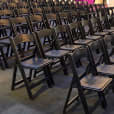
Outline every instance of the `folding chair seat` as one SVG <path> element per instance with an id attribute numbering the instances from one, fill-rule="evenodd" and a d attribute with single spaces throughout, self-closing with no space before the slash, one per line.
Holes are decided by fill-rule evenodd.
<path id="1" fill-rule="evenodd" d="M 69 44 L 68 44 L 61 46 L 61 49 L 64 50 L 74 51 L 75 49 L 80 47 L 80 45 L 75 45 L 71 44 L 73 45 Z"/>
<path id="2" fill-rule="evenodd" d="M 14 69 L 12 83 L 12 89 L 13 91 L 16 87 L 18 85 L 22 84 L 24 81 L 24 84 L 27 90 L 28 95 L 30 99 L 34 99 L 36 97 L 37 93 L 37 91 L 34 95 L 32 92 L 32 89 L 36 87 L 38 85 L 44 80 L 46 80 L 49 87 L 52 87 L 54 83 L 50 70 L 49 66 L 52 62 L 51 60 L 45 59 L 44 59 L 39 51 L 39 47 L 37 41 L 35 44 L 36 48 L 35 49 L 37 50 L 33 51 L 33 52 L 29 57 L 24 55 L 25 51 L 25 49 L 24 51 L 21 45 L 22 44 L 26 42 L 35 42 L 35 38 L 36 39 L 34 35 L 32 34 L 28 35 L 30 34 L 19 34 L 14 37 L 16 38 L 10 38 L 11 44 L 14 52 L 15 58 L 16 63 Z M 32 76 L 32 71 L 34 70 L 40 70 L 44 71 L 45 77 L 46 78 L 42 80 L 35 83 L 34 81 L 33 83 L 31 82 Z M 17 72 L 17 68 L 19 68 L 20 74 L 21 72 L 22 80 L 17 81 L 16 79 L 17 75 L 16 76 Z M 30 71 L 29 78 L 26 74 L 26 69 L 29 69 Z M 24 58 L 26 59 L 23 59 Z"/>
<path id="3" fill-rule="evenodd" d="M 53 62 L 51 60 L 38 58 L 34 57 L 34 58 L 21 62 L 21 65 L 25 68 L 35 69 L 36 70 L 40 68 L 40 69 L 46 66 L 47 65 L 51 64 Z"/>
<path id="4" fill-rule="evenodd" d="M 69 53 L 67 51 L 59 50 L 51 50 L 47 52 L 46 51 L 45 55 L 50 58 L 60 58 L 67 55 Z"/>
<path id="5" fill-rule="evenodd" d="M 82 77 L 81 84 L 83 87 L 83 88 L 91 90 L 91 89 L 97 91 L 104 91 L 105 88 L 111 83 L 112 79 L 110 78 L 105 77 L 98 75 L 100 76 L 96 76 L 93 75 L 89 76 L 85 76 L 83 79 Z"/>
<path id="6" fill-rule="evenodd" d="M 65 61 L 64 57 L 65 58 L 69 52 L 69 51 L 64 50 L 60 50 L 59 46 L 58 45 L 56 35 L 54 29 L 44 29 L 38 32 L 36 32 L 37 39 L 40 46 L 40 51 L 41 49 L 42 54 L 44 57 L 48 57 L 52 59 L 57 58 L 59 59 L 61 64 L 63 68 L 64 74 L 67 74 L 67 70 L 65 69 L 67 69 Z M 48 48 L 47 51 L 44 51 L 46 46 L 47 45 L 43 43 L 43 41 L 45 37 L 48 37 L 50 40 L 50 42 L 48 42 L 47 47 Z"/>
<path id="7" fill-rule="evenodd" d="M 105 97 L 104 92 L 110 85 L 112 81 L 112 79 L 107 77 L 105 77 L 102 75 L 97 75 L 93 73 L 93 64 L 90 62 L 92 62 L 90 58 L 90 54 L 89 54 L 88 50 L 82 47 L 83 48 L 80 48 L 76 50 L 71 54 L 69 56 L 70 61 L 71 65 L 71 69 L 72 69 L 73 76 L 69 89 L 68 93 L 64 107 L 64 111 L 63 109 L 64 114 L 65 114 L 66 110 L 72 103 L 79 98 L 80 98 L 82 104 L 84 109 L 85 114 L 89 114 L 88 107 L 85 97 L 84 92 L 84 90 L 93 91 L 98 93 L 99 99 L 103 108 L 106 108 L 107 104 Z M 84 64 L 82 63 L 84 62 L 79 59 L 84 58 L 86 57 L 88 62 L 85 67 L 85 69 L 83 69 L 85 72 L 85 74 L 80 77 L 78 73 L 76 72 L 78 72 L 77 65 L 80 67 L 78 64 L 80 60 L 80 64 Z M 70 98 L 71 94 L 73 90 L 73 88 L 77 88 L 78 92 L 78 96 L 74 96 L 73 98 Z"/>

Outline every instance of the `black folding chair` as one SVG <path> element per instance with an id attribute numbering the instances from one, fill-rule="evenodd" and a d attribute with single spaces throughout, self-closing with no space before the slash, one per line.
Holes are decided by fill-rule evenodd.
<path id="1" fill-rule="evenodd" d="M 12 88 L 10 89 L 14 90 L 16 87 L 24 82 L 24 84 L 26 88 L 28 95 L 30 99 L 34 99 L 37 94 L 37 91 L 34 95 L 32 92 L 32 89 L 36 87 L 37 85 L 41 84 L 42 81 L 46 80 L 49 87 L 53 87 L 52 86 L 54 83 L 49 67 L 49 66 L 52 62 L 52 61 L 47 59 L 43 59 L 41 54 L 39 50 L 39 47 L 36 41 L 35 45 L 36 43 L 35 47 L 36 45 L 35 51 L 32 52 L 31 55 L 26 54 L 26 52 L 22 47 L 23 43 L 28 42 L 35 42 L 35 38 L 32 33 L 30 36 L 29 34 L 19 34 L 14 37 L 16 38 L 10 38 L 11 43 L 13 51 L 14 51 L 15 59 L 15 63 L 12 82 Z M 32 77 L 32 71 L 35 70 L 40 70 L 44 71 L 45 77 L 46 78 L 42 80 L 37 82 L 32 83 L 31 81 Z M 17 71 L 18 67 L 21 74 L 22 80 L 18 80 L 18 82 L 16 79 L 17 75 Z M 29 69 L 30 71 L 29 76 L 26 75 L 26 73 L 25 69 Z"/>
<path id="2" fill-rule="evenodd" d="M 41 51 L 43 56 L 46 57 L 54 59 L 59 59 L 63 69 L 64 73 L 64 74 L 68 74 L 68 72 L 65 61 L 65 55 L 66 57 L 69 52 L 69 51 L 64 50 L 60 50 L 60 48 L 57 42 L 58 42 L 56 36 L 54 29 L 44 29 L 38 32 L 36 32 L 37 39 L 40 46 Z M 49 40 L 49 42 L 45 44 L 43 42 L 45 37 L 47 37 Z"/>
<path id="3" fill-rule="evenodd" d="M 77 48 L 81 47 L 81 45 L 74 45 L 72 41 L 72 38 L 70 37 L 72 37 L 69 31 L 69 26 L 67 25 L 57 25 L 59 26 L 55 27 L 55 31 L 57 36 L 58 42 L 58 46 L 59 44 L 60 49 L 65 50 L 71 51 L 72 52 Z"/>
<path id="4" fill-rule="evenodd" d="M 73 76 L 69 89 L 67 97 L 64 108 L 63 113 L 65 114 L 68 107 L 75 101 L 79 98 L 80 98 L 82 104 L 84 109 L 85 114 L 89 114 L 90 113 L 88 107 L 85 97 L 85 93 L 84 89 L 85 90 L 93 91 L 98 93 L 99 99 L 101 102 L 102 107 L 105 108 L 106 108 L 107 104 L 105 97 L 104 92 L 106 89 L 110 84 L 112 80 L 111 78 L 108 78 L 101 75 L 94 74 L 93 71 L 93 65 L 92 65 L 90 56 L 89 51 L 87 48 L 78 48 L 80 49 L 76 49 L 69 57 L 71 65 L 71 69 L 72 69 Z M 71 95 L 73 88 L 77 88 L 78 92 L 78 95 L 77 95 L 72 98 L 71 97 L 70 99 Z M 83 72 L 82 71 L 86 73 L 84 75 L 80 74 L 82 75 L 79 74 Z"/>

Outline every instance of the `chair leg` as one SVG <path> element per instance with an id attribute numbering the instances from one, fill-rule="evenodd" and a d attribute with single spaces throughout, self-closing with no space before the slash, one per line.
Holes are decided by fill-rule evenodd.
<path id="1" fill-rule="evenodd" d="M 62 58 L 61 56 L 60 61 L 63 68 L 63 71 L 65 75 L 68 75 L 68 70 L 63 56 Z"/>
<path id="2" fill-rule="evenodd" d="M 49 66 L 46 67 L 47 69 L 48 76 L 50 80 L 52 85 L 55 85 L 55 82 L 54 82 L 52 74 L 50 69 Z"/>
<path id="3" fill-rule="evenodd" d="M 0 62 L 2 70 L 5 70 L 5 67 L 3 62 L 1 58 L 1 55 L 0 57 Z"/>
<path id="4" fill-rule="evenodd" d="M 111 85 L 112 91 L 114 94 L 114 79 L 113 78 Z"/>
<path id="5" fill-rule="evenodd" d="M 33 71 L 34 70 L 30 69 L 29 76 L 29 81 L 33 80 L 32 79 L 32 75 Z"/>
<path id="6" fill-rule="evenodd" d="M 68 107 L 73 103 L 74 103 L 74 101 L 78 100 L 79 96 L 82 103 L 84 110 L 85 114 L 90 114 L 86 100 L 84 95 L 82 91 L 84 90 L 77 88 L 78 90 L 78 94 L 80 94 L 74 97 L 70 100 L 69 100 L 72 92 L 74 81 L 75 80 L 72 80 L 69 91 L 68 92 L 68 93 L 64 107 L 63 112 L 63 114 L 65 114 Z"/>
<path id="7" fill-rule="evenodd" d="M 73 87 L 72 89 L 72 85 L 71 83 L 69 91 L 68 92 L 68 93 L 64 107 L 63 112 L 63 114 L 65 114 L 68 106 L 68 104 L 71 94 Z"/>
<path id="8" fill-rule="evenodd" d="M 44 71 L 45 77 L 49 88 L 50 87 L 51 89 L 52 85 L 52 82 L 49 75 L 47 68 L 45 66 Z"/>
<path id="9" fill-rule="evenodd" d="M 33 77 L 36 78 L 37 71 L 35 69 Z"/>
<path id="10" fill-rule="evenodd" d="M 4 64 L 5 62 L 5 67 L 8 68 L 8 65 L 5 54 L 4 53 L 2 48 L 0 51 L 1 51 L 1 55 L 3 58 Z"/>
<path id="11" fill-rule="evenodd" d="M 35 97 L 32 95 L 31 86 L 30 88 L 29 83 L 26 77 L 26 75 L 24 69 L 19 65 L 18 64 L 19 68 L 19 69 L 21 73 L 23 79 L 27 92 L 30 99 L 33 99 Z"/>
<path id="12" fill-rule="evenodd" d="M 9 55 L 10 45 L 8 45 L 7 48 L 6 56 L 8 57 Z"/>
<path id="13" fill-rule="evenodd" d="M 98 92 L 99 98 L 100 99 L 102 108 L 105 109 L 107 106 L 107 102 L 105 96 L 103 92 Z"/>
<path id="14" fill-rule="evenodd" d="M 15 88 L 16 75 L 17 71 L 17 66 L 15 64 L 13 74 L 12 84 L 11 89 L 12 90 L 16 89 Z"/>

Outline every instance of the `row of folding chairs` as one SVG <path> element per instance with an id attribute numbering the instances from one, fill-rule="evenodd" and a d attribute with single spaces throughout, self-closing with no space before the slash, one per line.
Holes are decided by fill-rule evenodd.
<path id="1" fill-rule="evenodd" d="M 70 55 L 72 59 L 73 69 L 75 80 L 73 77 L 73 83 L 71 83 L 71 88 L 72 86 L 72 84 L 76 83 L 79 90 L 79 95 L 81 99 L 86 113 L 89 114 L 87 105 L 83 94 L 83 89 L 81 88 L 97 91 L 98 93 L 103 107 L 106 107 L 106 102 L 105 98 L 103 94 L 104 90 L 108 87 L 112 80 L 111 78 L 98 77 L 93 78 L 92 74 L 89 78 L 91 78 L 90 81 L 96 82 L 95 85 L 93 86 L 92 87 L 93 84 L 87 85 L 88 83 L 85 83 L 85 80 L 88 82 L 89 79 L 86 80 L 87 77 L 82 78 L 81 83 L 82 81 L 84 85 L 79 86 L 80 84 L 78 79 L 79 79 L 76 74 L 76 69 L 79 69 L 74 67 L 74 63 L 76 63 L 80 66 L 81 66 L 78 62 L 78 58 L 80 58 L 87 54 L 88 53 L 90 57 L 88 58 L 91 60 L 89 60 L 91 64 L 89 68 L 92 67 L 92 72 L 96 73 L 96 65 L 101 64 L 99 61 L 101 62 L 102 58 L 102 55 L 107 58 L 103 59 L 104 60 L 108 60 L 108 58 L 107 51 L 104 49 L 108 49 L 105 47 L 104 46 L 108 43 L 104 43 L 104 36 L 111 34 L 112 34 L 113 30 L 110 30 L 110 29 L 105 32 L 100 32 L 95 33 L 95 35 L 93 38 L 92 36 L 84 37 L 84 34 L 82 34 L 85 39 L 81 40 L 78 40 L 81 34 L 78 33 L 83 33 L 84 32 L 83 29 L 79 30 L 80 23 L 78 24 L 74 22 L 71 27 L 69 27 L 73 29 L 71 33 L 67 25 L 61 25 L 56 28 L 55 27 L 55 31 L 52 29 L 48 29 L 39 31 L 29 35 L 30 34 L 26 34 L 20 35 L 22 34 L 16 34 L 15 38 L 11 39 L 11 43 L 14 50 L 15 56 L 16 54 L 16 59 L 17 63 L 15 67 L 14 72 L 12 84 L 12 88 L 13 90 L 15 86 L 24 81 L 28 93 L 30 98 L 33 98 L 31 91 L 31 89 L 35 87 L 37 85 L 29 85 L 31 84 L 27 81 L 31 81 L 31 74 L 29 78 L 27 78 L 23 69 L 23 68 L 27 68 L 30 69 L 30 75 L 33 69 L 34 70 L 38 70 L 39 66 L 45 69 L 43 69 L 47 77 L 46 78 L 47 81 L 49 85 L 49 87 L 53 85 L 53 80 L 51 76 L 49 69 L 49 65 L 53 63 L 52 61 L 39 59 L 38 58 L 30 59 L 24 59 L 22 62 L 18 53 L 17 52 L 16 48 L 18 48 L 18 51 L 22 51 L 21 47 L 23 47 L 24 43 L 27 42 L 34 42 L 34 39 L 37 45 L 35 49 L 37 49 L 35 51 L 41 58 L 45 58 L 43 51 L 41 39 L 40 41 L 39 38 L 45 37 L 51 38 L 50 45 L 52 42 L 51 49 L 51 53 L 50 51 L 46 53 L 46 56 L 49 58 L 57 58 L 58 53 L 64 55 L 60 56 L 60 60 L 62 64 L 64 67 L 65 63 L 62 63 L 65 59 L 65 57 L 68 53 L 69 56 L 69 49 L 65 49 L 64 46 L 65 46 L 63 42 L 63 44 L 61 47 L 58 45 L 61 41 L 57 41 L 55 32 L 59 31 L 59 33 L 63 33 L 58 35 L 60 37 L 59 39 L 59 40 L 63 39 L 61 38 L 63 35 L 64 40 L 67 42 L 71 42 L 71 45 L 73 41 L 76 40 L 76 42 L 72 44 L 77 44 L 75 48 L 77 54 L 77 52 L 76 48 L 80 49 L 81 48 L 83 48 L 89 50 L 84 54 L 80 51 L 75 57 L 75 53 L 73 56 Z M 104 73 L 103 71 L 104 69 L 102 68 L 107 68 L 108 74 L 108 76 L 110 72 L 110 75 L 113 74 L 113 71 L 110 71 L 110 67 L 111 68 L 113 69 L 113 65 L 106 65 L 104 64 L 99 67 L 98 65 L 98 70 L 102 70 L 97 72 L 107 74 L 107 72 Z M 15 83 L 17 67 L 19 67 L 23 80 L 22 80 L 19 82 Z M 71 40 L 70 41 L 71 35 L 72 32 L 72 37 L 73 35 L 75 39 Z M 99 57 L 98 63 L 93 61 L 97 58 L 98 58 Z M 102 82 L 102 87 L 101 85 L 96 87 L 96 83 L 98 84 L 99 83 L 101 84 Z M 103 39 L 99 41 L 101 41 L 99 46 L 98 38 L 99 39 Z M 83 27 L 84 26 L 86 22 L 82 22 Z M 102 49 L 102 54 L 100 54 L 100 50 L 98 49 Z M 97 57 L 93 58 L 95 54 L 93 53 L 96 53 Z M 65 28 L 67 28 L 67 32 L 65 34 Z M 67 48 L 70 48 L 69 44 L 68 46 L 67 44 Z M 56 49 L 52 51 L 52 47 Z M 82 56 L 79 56 L 80 52 L 81 52 Z M 21 56 L 22 57 L 24 56 L 22 52 Z M 84 40 L 87 38 L 89 38 L 89 40 Z M 66 106 L 65 104 L 65 110 L 63 111 L 66 111 Z M 65 39 L 66 36 L 69 39 Z M 75 26 L 75 29 L 72 27 L 73 26 Z M 75 35 L 74 33 L 77 31 L 77 32 Z M 102 43 L 102 48 L 100 47 L 101 45 Z M 18 45 L 17 47 L 14 45 Z M 80 35 L 77 37 L 78 34 Z M 63 70 L 67 71 L 66 69 Z M 100 80 L 99 82 L 96 81 Z M 108 40 L 108 38 L 105 39 Z M 110 37 L 109 40 L 111 40 Z M 74 47 L 74 46 L 75 45 L 71 46 Z M 108 50 L 109 52 L 111 51 L 109 50 Z M 66 105 L 68 103 L 67 101 Z M 70 37 L 67 36 L 69 35 Z M 54 37 L 52 38 L 49 37 Z M 38 50 L 38 52 L 36 51 L 37 50 Z M 100 38 L 99 36 L 100 34 Z M 54 54 L 55 52 L 55 56 Z M 77 84 L 76 82 L 77 80 Z"/>
<path id="2" fill-rule="evenodd" d="M 53 14 L 49 14 L 51 13 L 47 14 L 45 15 L 47 16 L 43 16 L 43 18 L 40 16 L 31 16 L 29 17 L 33 17 L 31 21 L 32 21 L 33 24 L 34 20 L 36 22 L 34 24 L 38 23 L 36 24 L 40 24 L 40 26 L 39 30 L 43 28 L 43 26 L 46 27 L 44 26 L 45 24 L 47 28 L 50 28 L 51 27 L 51 23 L 53 23 L 52 26 L 56 26 L 56 25 L 64 23 L 65 24 L 67 24 L 73 21 L 70 21 L 73 19 L 69 18 L 68 19 L 68 15 L 70 17 L 76 16 L 74 17 L 77 19 L 76 17 L 78 15 L 77 12 L 71 12 L 74 14 L 70 14 L 70 16 L 68 12 L 61 12 L 63 13 L 59 13 L 59 15 Z M 26 20 L 25 19 L 20 17 L 20 22 L 18 18 L 16 19 L 18 20 L 17 23 L 28 23 L 24 21 Z M 25 28 L 21 31 L 25 31 L 27 33 L 28 30 L 26 29 L 29 27 L 22 27 Z M 103 16 L 104 21 L 103 19 L 105 25 L 106 25 L 105 20 L 105 19 Z M 58 15 L 59 19 L 57 21 L 57 17 Z M 37 29 L 38 27 L 38 25 L 34 25 L 36 26 Z M 32 29 L 29 31 L 34 31 Z M 45 20 L 46 23 L 44 23 Z M 30 22 L 29 25 L 31 25 Z M 101 29 L 100 26 L 99 28 Z M 15 18 L 14 20 L 16 20 Z M 45 18 L 46 17 L 46 20 Z"/>
<path id="3" fill-rule="evenodd" d="M 77 87 L 79 90 L 79 97 L 81 98 L 85 111 L 86 114 L 89 113 L 85 98 L 83 93 L 83 89 L 91 90 L 94 91 L 98 92 L 99 97 L 101 101 L 103 109 L 104 108 L 106 108 L 106 100 L 104 94 L 105 89 L 108 87 L 112 80 L 113 79 L 109 78 L 103 77 L 104 74 L 107 75 L 106 72 L 108 72 L 108 76 L 113 72 L 109 71 L 110 68 L 113 68 L 113 65 L 108 64 L 102 64 L 100 63 L 105 61 L 103 60 L 108 60 L 105 58 L 101 59 L 102 57 L 106 57 L 106 50 L 103 49 L 106 49 L 104 41 L 104 35 L 108 35 L 110 33 L 104 32 L 99 32 L 101 33 L 96 33 L 95 36 L 90 36 L 89 40 L 77 40 L 75 43 L 77 44 L 73 52 L 73 55 L 69 54 L 68 50 L 70 49 L 61 48 L 61 52 L 64 50 L 67 50 L 65 56 L 67 53 L 70 57 L 70 60 L 72 60 L 72 67 L 74 75 L 73 80 L 71 84 L 71 87 L 69 91 L 68 98 L 66 103 L 68 103 L 69 96 L 73 87 Z M 62 29 L 63 34 L 65 32 L 63 28 L 61 29 L 58 28 L 55 29 L 55 32 L 54 31 L 53 29 L 48 29 L 44 30 L 44 29 L 39 32 L 33 33 L 34 35 L 35 43 L 38 43 L 39 47 L 41 44 L 41 40 L 38 39 L 49 35 L 50 36 L 55 38 L 56 34 L 53 34 L 59 29 L 59 30 L 59 33 Z M 78 78 L 76 69 L 77 65 L 82 67 L 83 63 L 85 68 L 86 76 L 88 73 L 92 73 L 96 76 L 90 75 L 86 77 L 84 73 L 84 77 Z M 35 69 L 34 63 L 32 61 L 32 66 L 30 62 L 28 62 L 29 60 L 23 61 L 25 62 L 19 62 L 19 64 L 17 64 L 17 66 L 20 64 L 24 67 L 26 68 L 30 68 L 34 66 Z M 83 58 L 80 64 L 79 63 L 79 59 L 80 59 L 86 56 L 87 58 L 88 56 L 89 63 L 87 61 L 86 65 L 87 65 L 86 67 L 83 60 Z M 53 56 L 54 58 L 54 52 L 60 51 L 59 48 L 56 47 L 57 50 L 53 50 L 51 53 Z M 15 41 L 17 44 L 18 39 L 17 36 L 15 40 L 11 39 L 11 42 L 13 42 L 13 46 L 13 48 L 15 43 L 13 41 Z M 69 104 L 65 105 L 64 112 L 65 114 L 66 109 L 70 104 L 71 102 Z M 23 70 L 21 69 L 22 76 L 24 76 L 24 73 L 22 73 Z M 26 41 L 24 37 L 24 41 L 22 40 L 23 44 Z M 50 57 L 49 52 L 47 54 L 48 57 Z M 81 80 L 81 84 L 80 86 L 79 79 Z M 74 23 L 72 24 L 77 26 L 76 23 Z M 31 40 L 27 40 L 28 43 L 30 41 L 31 43 Z M 86 51 L 83 52 L 83 48 L 85 50 L 86 48 Z M 96 58 L 99 59 L 96 63 Z M 107 68 L 108 69 L 107 71 L 103 68 Z M 99 72 L 103 74 L 98 75 Z M 57 46 L 57 44 L 54 44 L 54 46 Z M 111 78 L 114 75 L 110 75 Z M 90 39 L 93 37 L 93 38 L 91 41 Z M 94 56 L 95 54 L 96 52 L 96 57 Z M 57 40 L 54 42 L 57 43 Z M 22 37 L 21 35 L 21 39 L 23 39 Z M 29 37 L 30 39 L 33 37 Z M 67 47 L 71 47 L 69 46 L 67 45 Z M 75 67 L 75 63 L 77 64 Z M 89 67 L 89 71 L 87 70 Z M 93 82 L 95 83 L 91 83 L 91 81 Z M 76 96 L 75 100 L 77 98 Z M 56 56 L 57 58 L 57 53 Z M 26 38 L 27 39 L 27 35 Z M 36 39 L 35 37 L 36 35 Z M 18 59 L 17 61 L 19 61 Z M 89 64 L 90 66 L 88 66 Z M 96 68 L 97 66 L 97 70 Z M 40 48 L 41 50 L 41 47 Z M 71 50 L 70 52 L 71 53 Z M 39 52 L 38 53 L 39 55 Z M 43 53 L 42 54 L 43 56 Z M 36 61 L 35 62 L 36 64 Z M 75 84 L 77 85 L 74 85 Z"/>

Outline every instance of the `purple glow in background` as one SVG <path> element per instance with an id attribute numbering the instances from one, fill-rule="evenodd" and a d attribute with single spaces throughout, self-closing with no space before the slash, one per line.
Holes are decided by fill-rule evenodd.
<path id="1" fill-rule="evenodd" d="M 94 4 L 94 0 L 75 0 L 78 1 L 87 1 L 89 5 L 90 4 Z"/>

